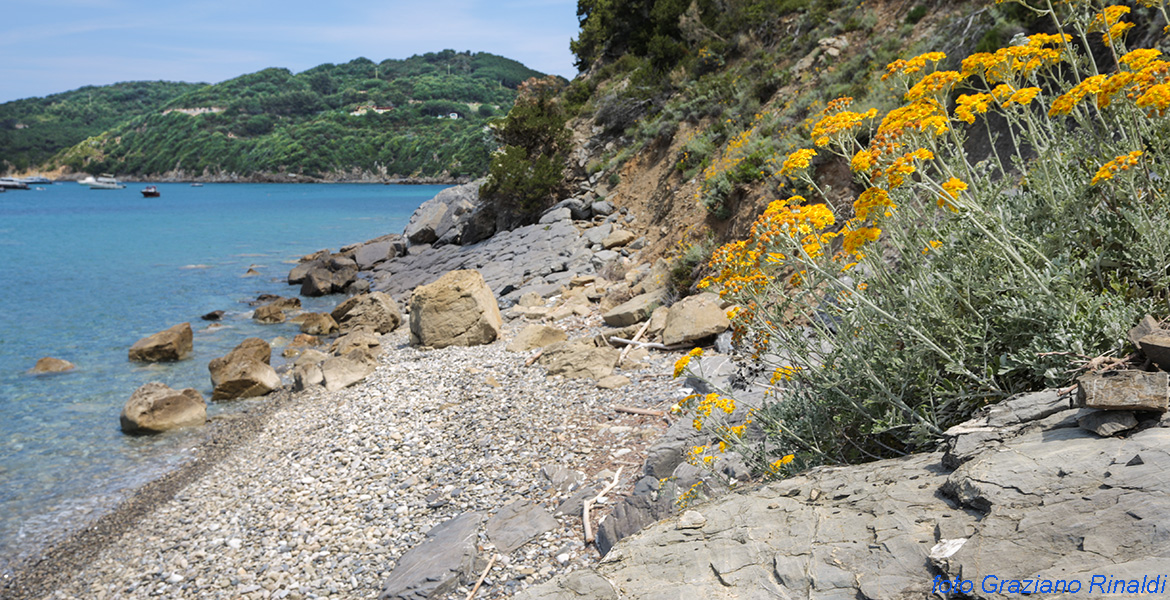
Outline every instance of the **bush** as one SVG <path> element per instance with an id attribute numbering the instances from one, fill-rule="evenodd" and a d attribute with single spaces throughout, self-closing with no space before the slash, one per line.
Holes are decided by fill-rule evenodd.
<path id="1" fill-rule="evenodd" d="M 813 146 L 784 156 L 781 170 L 822 191 L 807 169 L 813 156 L 827 151 L 849 161 L 864 192 L 844 210 L 797 196 L 773 202 L 752 227 L 750 237 L 715 250 L 711 264 L 716 273 L 703 281 L 740 307 L 732 323 L 748 368 L 770 377 L 773 392 L 753 413 L 754 426 L 764 433 L 764 442 L 748 445 L 742 430 L 720 421 L 709 397 L 687 399 L 682 408 L 696 412 L 696 424 L 740 450 L 760 474 L 782 475 L 797 466 L 869 460 L 934 447 L 946 428 L 968 418 L 975 409 L 1020 392 L 1067 384 L 1091 358 L 1125 352 L 1127 331 L 1141 315 L 1170 304 L 1170 273 L 1163 261 L 1170 252 L 1170 199 L 1161 183 L 1170 153 L 1170 94 L 1164 93 L 1170 66 L 1155 49 L 1130 51 L 1123 45 L 1125 24 L 1117 12 L 1098 14 L 1118 60 L 1112 73 L 1094 75 L 1091 60 L 1058 35 L 1035 34 L 1024 44 L 967 58 L 961 72 L 932 70 L 944 55 L 931 53 L 889 64 L 887 74 L 904 93 L 905 104 L 884 114 L 851 111 L 846 99 L 831 103 L 812 127 Z M 966 149 L 968 127 L 989 130 L 993 123 L 1006 123 L 999 133 L 1013 142 L 1011 150 L 974 163 Z M 1061 21 L 1083 39 L 1093 14 L 1061 14 Z M 947 111 L 951 90 L 962 83 L 967 89 Z"/>

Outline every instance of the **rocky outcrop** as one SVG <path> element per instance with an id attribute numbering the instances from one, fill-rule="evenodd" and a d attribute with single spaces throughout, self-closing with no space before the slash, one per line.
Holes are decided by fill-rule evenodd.
<path id="1" fill-rule="evenodd" d="M 212 400 L 220 400 L 260 396 L 270 393 L 281 386 L 280 378 L 269 364 L 272 349 L 267 342 L 258 338 L 248 338 L 225 356 L 212 360 L 209 364 L 209 370 L 214 388 L 212 396 Z"/>
<path id="2" fill-rule="evenodd" d="M 65 360 L 51 357 L 43 357 L 37 361 L 35 365 L 30 371 L 33 374 L 39 374 L 62 373 L 74 370 L 76 366 L 75 364 Z"/>
<path id="3" fill-rule="evenodd" d="M 339 326 L 341 331 L 346 332 L 360 328 L 366 328 L 381 334 L 389 333 L 398 327 L 402 321 L 402 317 L 397 305 L 389 295 L 381 292 L 372 292 L 355 296 L 341 303 L 331 312 L 331 316 Z"/>
<path id="4" fill-rule="evenodd" d="M 448 188 L 439 192 L 436 196 L 420 205 L 413 214 L 404 232 L 404 236 L 412 245 L 425 244 L 443 245 L 465 243 L 463 237 L 466 221 L 480 209 L 479 189 L 483 181 L 478 180 L 467 184 Z M 484 234 L 477 231 L 476 237 Z"/>
<path id="5" fill-rule="evenodd" d="M 406 253 L 406 244 L 403 236 L 396 234 L 391 234 L 361 244 L 354 251 L 354 258 L 359 270 L 371 270 L 381 263 Z"/>
<path id="6" fill-rule="evenodd" d="M 193 350 L 193 333 L 189 322 L 184 322 L 160 332 L 153 334 L 134 343 L 128 352 L 129 360 L 141 362 L 172 362 L 181 360 L 189 355 Z"/>
<path id="7" fill-rule="evenodd" d="M 502 319 L 496 299 L 478 271 L 461 270 L 447 273 L 436 282 L 416 288 L 411 297 L 409 318 L 412 344 L 441 348 L 454 345 L 469 346 L 489 343 L 498 338 L 502 327 Z"/>
<path id="8" fill-rule="evenodd" d="M 719 303 L 718 296 L 709 292 L 683 298 L 671 306 L 667 314 L 662 335 L 663 343 L 667 345 L 688 344 L 700 344 L 729 329 L 730 321 Z"/>
<path id="9" fill-rule="evenodd" d="M 304 296 L 313 297 L 344 292 L 350 285 L 354 283 L 358 272 L 358 265 L 351 257 L 341 254 L 333 254 L 322 256 L 318 254 L 308 260 L 299 264 L 290 271 L 288 281 L 290 285 L 301 285 L 300 293 Z"/>
<path id="10" fill-rule="evenodd" d="M 1101 585 L 1120 580 L 1122 589 L 1163 573 L 1170 560 L 1170 538 L 1154 533 L 1170 516 L 1170 480 L 1162 475 L 1170 468 L 1170 420 L 1161 413 L 1146 413 L 1134 433 L 1124 438 L 1103 438 L 1076 425 L 1091 409 L 1069 407 L 1069 400 L 1051 391 L 1027 395 L 990 407 L 974 419 L 948 431 L 948 450 L 848 467 L 823 468 L 693 507 L 697 515 L 660 522 L 615 546 L 596 569 L 559 578 L 517 596 L 527 600 L 577 599 L 584 580 L 597 598 L 729 598 L 733 597 L 918 599 L 943 596 L 951 591 L 939 585 L 959 585 L 965 597 L 991 600 L 1018 597 L 1020 582 L 1027 581 L 1043 594 L 1061 580 L 1087 597 L 1107 596 Z"/>
<path id="11" fill-rule="evenodd" d="M 178 391 L 160 382 L 150 382 L 138 388 L 124 406 L 120 417 L 121 429 L 126 433 L 136 434 L 143 433 L 157 433 L 179 428 L 201 425 L 206 422 L 206 404 L 200 393 L 192 387 Z"/>

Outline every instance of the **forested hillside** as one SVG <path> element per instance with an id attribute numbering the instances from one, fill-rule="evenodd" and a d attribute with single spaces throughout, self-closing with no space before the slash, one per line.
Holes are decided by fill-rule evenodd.
<path id="1" fill-rule="evenodd" d="M 446 51 L 377 63 L 362 57 L 342 65 L 326 64 L 295 74 L 286 69 L 271 68 L 213 85 L 168 84 L 183 88 L 159 102 L 120 112 L 121 118 L 87 130 L 80 139 L 63 139 L 59 145 L 42 144 L 40 153 L 12 166 L 23 171 L 43 162 L 44 168 L 144 178 L 214 178 L 263 179 L 278 174 L 294 174 L 313 179 L 472 176 L 484 173 L 494 142 L 485 125 L 493 118 L 508 113 L 520 82 L 541 74 L 509 59 L 489 54 Z M 65 128 L 47 113 L 44 127 Z M 5 127 L 6 135 L 26 135 L 32 128 L 16 130 Z M 0 148 L 0 153 L 8 157 L 7 145 Z"/>

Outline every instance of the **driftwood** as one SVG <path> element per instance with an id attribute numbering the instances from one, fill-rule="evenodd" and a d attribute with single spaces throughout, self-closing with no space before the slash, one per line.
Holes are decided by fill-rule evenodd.
<path id="1" fill-rule="evenodd" d="M 639 415 L 661 417 L 667 416 L 664 411 L 652 409 L 647 409 L 617 405 L 610 407 L 616 412 Z"/>
<path id="2" fill-rule="evenodd" d="M 604 487 L 597 496 L 586 499 L 583 505 L 583 513 L 582 518 L 584 530 L 584 540 L 586 544 L 594 542 L 594 536 L 591 527 L 589 512 L 591 506 L 594 502 L 598 502 L 610 491 L 617 485 L 620 478 L 623 467 L 619 467 L 612 481 Z"/>
<path id="3" fill-rule="evenodd" d="M 472 600 L 496 561 L 497 556 L 494 553 L 487 566 L 472 589 L 467 596 L 465 600 Z"/>
<path id="4" fill-rule="evenodd" d="M 635 335 L 631 341 L 637 343 L 638 341 L 648 328 L 650 324 L 650 320 L 648 319 Z M 619 364 L 623 363 L 631 349 L 634 347 L 634 344 L 628 344 L 621 352 L 619 359 Z"/>
<path id="5" fill-rule="evenodd" d="M 531 366 L 535 362 L 542 356 L 543 352 L 543 348 L 542 348 L 525 362 L 525 366 Z"/>
<path id="6" fill-rule="evenodd" d="M 617 337 L 610 337 L 609 342 L 631 345 L 635 345 L 640 347 L 656 349 L 670 351 L 684 349 L 692 347 L 690 344 L 678 344 L 668 346 L 660 343 L 650 342 L 639 342 Z"/>

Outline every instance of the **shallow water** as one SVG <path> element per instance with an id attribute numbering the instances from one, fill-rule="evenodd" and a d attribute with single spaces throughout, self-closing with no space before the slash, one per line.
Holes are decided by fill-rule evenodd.
<path id="1" fill-rule="evenodd" d="M 414 209 L 444 186 L 245 184 L 158 184 L 161 198 L 142 198 L 137 184 L 122 190 L 100 191 L 70 183 L 0 194 L 0 410 L 0 571 L 119 501 L 127 491 L 181 463 L 204 434 L 201 428 L 148 437 L 125 436 L 119 431 L 119 412 L 132 391 L 147 381 L 162 381 L 175 388 L 192 387 L 211 397 L 206 364 L 249 336 L 291 339 L 298 331 L 294 324 L 258 325 L 251 321 L 248 301 L 263 293 L 296 295 L 297 289 L 284 283 L 292 261 L 307 253 L 402 231 Z M 140 365 L 127 361 L 127 349 L 139 338 L 188 320 L 195 331 L 194 356 L 176 364 Z M 26 372 L 44 355 L 75 362 L 79 369 L 70 373 L 34 376 Z M 200 315 L 219 309 L 227 311 L 221 329 L 210 329 Z M 329 310 L 340 298 L 303 299 L 307 310 Z M 240 409 L 242 403 L 210 403 L 209 415 Z M 243 277 L 253 267 L 261 276 Z"/>

